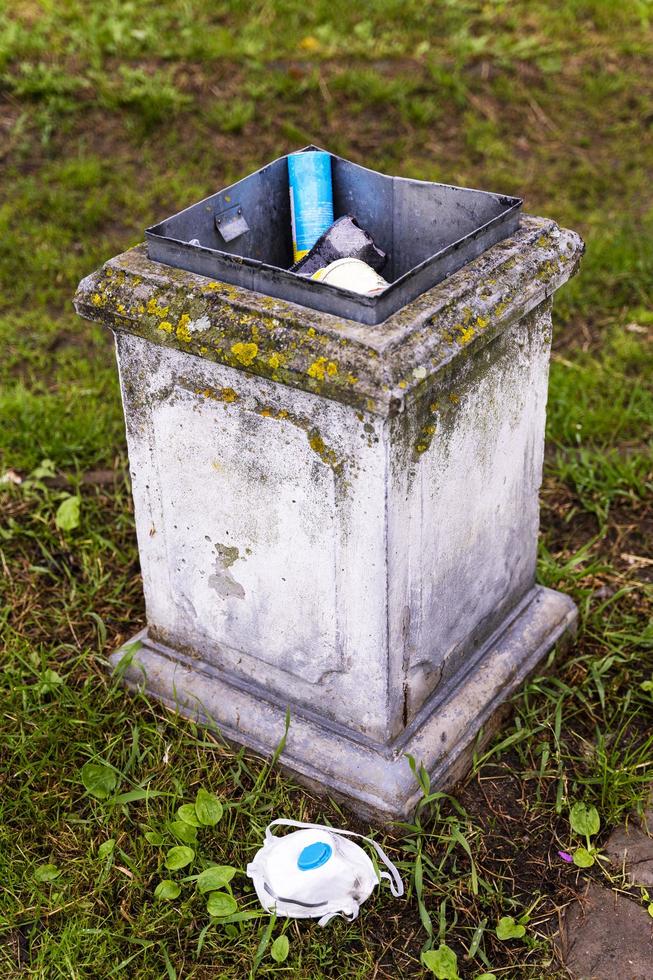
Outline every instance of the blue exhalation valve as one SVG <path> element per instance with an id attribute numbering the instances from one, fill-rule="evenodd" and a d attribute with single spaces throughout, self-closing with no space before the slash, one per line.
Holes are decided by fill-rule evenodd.
<path id="1" fill-rule="evenodd" d="M 320 867 L 328 861 L 332 853 L 332 848 L 328 843 L 318 841 L 303 848 L 298 858 L 297 865 L 300 870 L 312 870 Z"/>

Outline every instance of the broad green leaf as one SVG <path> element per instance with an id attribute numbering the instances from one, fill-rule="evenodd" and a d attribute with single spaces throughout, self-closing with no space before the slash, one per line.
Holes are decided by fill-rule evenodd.
<path id="1" fill-rule="evenodd" d="M 156 831 L 147 831 L 143 834 L 146 840 L 150 845 L 154 846 L 159 847 L 163 845 L 164 841 L 163 835 Z"/>
<path id="2" fill-rule="evenodd" d="M 653 903 L 652 903 L 650 904 L 649 904 L 647 909 L 648 913 L 652 918 L 653 916 Z"/>
<path id="3" fill-rule="evenodd" d="M 474 980 L 497 980 L 495 973 L 484 973 L 477 976 Z"/>
<path id="4" fill-rule="evenodd" d="M 197 817 L 194 804 L 185 804 L 178 807 L 177 814 L 178 819 L 192 826 L 197 827 L 201 826 L 200 822 Z"/>
<path id="5" fill-rule="evenodd" d="M 55 520 L 56 526 L 63 531 L 69 531 L 78 527 L 80 522 L 80 510 L 81 498 L 78 496 L 68 496 L 62 501 L 57 510 Z"/>
<path id="6" fill-rule="evenodd" d="M 505 916 L 500 919 L 496 928 L 496 934 L 498 939 L 505 940 L 516 938 L 522 938 L 525 934 L 525 927 L 515 922 L 514 918 L 510 916 Z"/>
<path id="7" fill-rule="evenodd" d="M 39 882 L 49 882 L 54 880 L 60 876 L 61 872 L 53 863 L 47 863 L 49 864 L 42 865 L 37 868 L 34 873 L 34 878 Z"/>
<path id="8" fill-rule="evenodd" d="M 422 953 L 422 963 L 440 980 L 459 980 L 459 975 L 457 969 L 457 955 L 445 944 L 441 944 L 438 950 L 429 950 Z"/>
<path id="9" fill-rule="evenodd" d="M 40 464 L 30 473 L 30 477 L 38 480 L 46 478 L 51 478 L 56 476 L 56 471 L 54 462 L 49 459 L 43 459 Z"/>
<path id="10" fill-rule="evenodd" d="M 170 870 L 178 870 L 186 866 L 191 863 L 195 856 L 195 852 L 191 847 L 185 846 L 173 846 L 167 853 L 165 860 L 165 866 Z"/>
<path id="11" fill-rule="evenodd" d="M 181 889 L 178 883 L 169 879 L 163 879 L 156 887 L 154 893 L 154 897 L 159 900 L 168 901 L 176 899 L 181 894 Z"/>
<path id="12" fill-rule="evenodd" d="M 223 806 L 217 798 L 201 787 L 197 794 L 195 804 L 195 811 L 200 824 L 207 826 L 213 826 L 218 823 L 223 814 Z"/>
<path id="13" fill-rule="evenodd" d="M 192 845 L 196 842 L 197 834 L 196 828 L 185 822 L 180 820 L 169 823 L 169 828 L 172 834 L 178 839 L 187 844 Z"/>
<path id="14" fill-rule="evenodd" d="M 42 695 L 50 693 L 59 685 L 63 684 L 63 680 L 59 674 L 54 670 L 50 669 L 46 669 L 41 678 L 36 685 L 36 690 L 39 695 Z"/>
<path id="15" fill-rule="evenodd" d="M 596 862 L 593 856 L 585 847 L 578 847 L 572 855 L 574 864 L 578 867 L 583 868 L 589 868 Z"/>
<path id="16" fill-rule="evenodd" d="M 237 909 L 237 904 L 234 898 L 230 895 L 224 892 L 214 891 L 209 896 L 207 903 L 207 912 L 214 917 L 223 917 L 233 914 Z"/>
<path id="17" fill-rule="evenodd" d="M 115 839 L 108 839 L 101 844 L 98 849 L 98 857 L 103 860 L 110 856 L 113 852 L 115 847 L 116 842 Z"/>
<path id="18" fill-rule="evenodd" d="M 588 807 L 585 803 L 579 802 L 572 807 L 570 813 L 570 825 L 575 832 L 586 836 L 592 836 L 598 833 L 600 826 L 600 818 L 597 809 L 593 806 Z"/>
<path id="19" fill-rule="evenodd" d="M 228 866 L 213 866 L 204 870 L 197 878 L 197 887 L 201 893 L 205 893 L 216 890 L 222 889 L 227 883 L 231 881 L 236 872 L 235 868 Z"/>
<path id="20" fill-rule="evenodd" d="M 102 764 L 87 762 L 83 767 L 81 771 L 81 778 L 83 784 L 89 793 L 98 799 L 106 799 L 115 788 L 117 783 L 117 777 L 114 770 Z"/>
<path id="21" fill-rule="evenodd" d="M 286 935 L 279 935 L 274 941 L 271 948 L 271 956 L 274 961 L 278 963 L 282 963 L 287 959 L 289 952 L 289 941 Z"/>

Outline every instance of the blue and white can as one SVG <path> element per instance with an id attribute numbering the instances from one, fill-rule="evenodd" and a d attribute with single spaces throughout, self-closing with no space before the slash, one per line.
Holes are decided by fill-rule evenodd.
<path id="1" fill-rule="evenodd" d="M 288 167 L 294 263 L 298 261 L 308 253 L 318 239 L 334 222 L 333 199 L 330 154 L 322 151 L 305 151 L 288 155 Z"/>

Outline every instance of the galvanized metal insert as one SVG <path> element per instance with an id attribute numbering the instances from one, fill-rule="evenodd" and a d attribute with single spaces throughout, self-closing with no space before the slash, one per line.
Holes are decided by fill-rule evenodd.
<path id="1" fill-rule="evenodd" d="M 335 218 L 351 213 L 389 256 L 382 274 L 391 284 L 377 296 L 364 296 L 324 283 L 308 280 L 289 269 L 293 265 L 287 156 L 283 156 L 238 182 L 146 230 L 147 250 L 151 259 L 261 293 L 363 323 L 377 324 L 518 229 L 521 199 L 472 189 L 385 175 L 331 154 Z M 304 150 L 320 149 L 311 145 Z"/>

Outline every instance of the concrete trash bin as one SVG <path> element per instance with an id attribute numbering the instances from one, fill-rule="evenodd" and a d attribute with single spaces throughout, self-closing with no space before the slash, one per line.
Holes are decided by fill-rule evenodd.
<path id="1" fill-rule="evenodd" d="M 491 734 L 498 710 L 576 620 L 572 600 L 534 583 L 553 293 L 575 271 L 582 251 L 580 237 L 544 219 L 523 215 L 518 229 L 376 326 L 342 318 L 152 260 L 141 245 L 115 258 L 80 284 L 74 303 L 81 316 L 107 324 L 115 333 L 148 622 L 124 679 L 200 721 L 212 719 L 226 736 L 267 754 L 280 742 L 287 707 L 292 718 L 282 762 L 303 778 L 345 798 L 359 811 L 404 817 L 421 795 L 405 757 L 410 753 L 429 770 L 434 788 L 445 788 L 465 773 L 478 734 Z"/>

